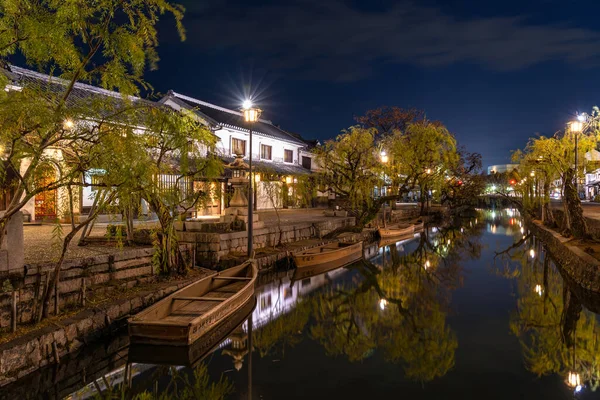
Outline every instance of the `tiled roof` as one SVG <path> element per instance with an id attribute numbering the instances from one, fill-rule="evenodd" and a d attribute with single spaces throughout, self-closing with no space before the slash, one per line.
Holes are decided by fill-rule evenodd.
<path id="1" fill-rule="evenodd" d="M 108 90 L 80 82 L 76 82 L 67 100 L 67 105 L 82 107 L 90 106 L 90 111 L 100 111 L 101 115 L 103 110 L 98 110 L 98 107 L 93 107 L 92 101 L 102 99 L 105 101 L 114 99 L 114 107 L 116 108 L 125 103 L 125 99 L 135 103 L 144 103 L 153 106 L 159 106 L 158 103 L 132 96 L 124 96 L 117 92 Z M 26 86 L 39 90 L 43 97 L 46 93 L 50 99 L 50 94 L 60 94 L 64 92 L 69 82 L 66 80 L 27 69 L 12 65 L 9 71 L 4 69 L 4 72 L 9 78 L 13 87 L 22 87 Z"/>
<path id="2" fill-rule="evenodd" d="M 250 125 L 244 119 L 241 112 L 214 105 L 209 103 L 173 92 L 169 92 L 168 98 L 178 100 L 197 112 L 215 125 L 237 129 L 243 131 L 249 131 Z M 308 146 L 305 141 L 277 127 L 268 121 L 262 119 L 252 125 L 253 132 L 263 136 L 286 141 L 292 143 L 302 146 Z"/>
<path id="3" fill-rule="evenodd" d="M 255 171 L 264 172 L 272 172 L 276 174 L 283 175 L 309 175 L 313 172 L 296 164 L 273 162 L 257 161 L 253 160 L 252 164 Z M 230 164 L 234 161 L 234 157 L 221 157 L 226 164 Z"/>

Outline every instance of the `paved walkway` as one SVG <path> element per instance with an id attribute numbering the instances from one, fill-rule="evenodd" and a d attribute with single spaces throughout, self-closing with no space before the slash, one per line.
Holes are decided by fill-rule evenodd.
<path id="1" fill-rule="evenodd" d="M 590 202 L 582 202 L 582 207 L 584 214 L 584 216 L 593 219 L 600 220 L 600 203 Z M 551 203 L 552 207 L 562 210 L 563 209 L 563 205 L 561 201 L 552 200 Z"/>

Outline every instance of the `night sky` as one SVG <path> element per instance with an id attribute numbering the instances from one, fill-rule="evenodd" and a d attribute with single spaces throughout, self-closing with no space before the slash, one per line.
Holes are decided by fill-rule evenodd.
<path id="1" fill-rule="evenodd" d="M 159 70 L 147 73 L 146 78 L 158 92 L 174 91 L 230 108 L 238 108 L 244 96 L 250 93 L 267 118 L 287 130 L 299 133 L 308 139 L 328 139 L 354 123 L 353 116 L 382 105 L 425 109 L 428 118 L 441 120 L 470 151 L 481 152 L 485 165 L 509 162 L 510 151 L 524 146 L 528 137 L 538 134 L 551 135 L 578 112 L 588 111 L 598 103 L 600 62 L 600 2 L 568 0 L 474 1 L 467 0 L 375 1 L 308 0 L 292 1 L 179 1 L 187 10 L 184 20 L 188 36 L 186 42 L 179 42 L 172 19 L 166 17 L 159 25 Z"/>

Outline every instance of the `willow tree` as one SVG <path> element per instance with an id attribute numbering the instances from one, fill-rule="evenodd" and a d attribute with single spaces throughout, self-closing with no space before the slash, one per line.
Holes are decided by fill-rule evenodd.
<path id="1" fill-rule="evenodd" d="M 2 149 L 0 184 L 3 194 L 11 197 L 6 209 L 0 217 L 0 227 L 38 193 L 70 186 L 85 164 L 61 171 L 56 180 L 42 186 L 36 178 L 40 166 L 49 161 L 51 152 L 57 149 L 72 153 L 83 141 L 93 146 L 94 142 L 88 135 L 89 130 L 73 130 L 71 121 L 82 117 L 82 110 L 75 83 L 81 81 L 98 85 L 106 89 L 119 91 L 124 97 L 138 94 L 141 88 L 149 88 L 142 76 L 147 68 L 155 69 L 158 61 L 156 49 L 158 45 L 156 25 L 161 15 L 168 13 L 174 17 L 180 37 L 185 38 L 182 24 L 183 8 L 163 0 L 144 0 L 52 1 L 5 0 L 0 5 L 0 61 L 8 73 L 0 73 L 0 86 L 9 90 L 0 90 L 0 112 L 3 116 L 0 132 L 0 145 Z M 55 75 L 63 80 L 41 82 L 37 86 L 30 83 L 14 82 L 7 60 L 16 56 L 23 59 L 28 64 Z M 40 95 L 40 85 L 45 85 L 43 95 Z"/>
<path id="2" fill-rule="evenodd" d="M 429 192 L 440 194 L 448 178 L 448 172 L 456 168 L 460 159 L 457 150 L 456 138 L 440 123 L 425 120 L 421 122 L 410 124 L 405 131 L 396 130 L 384 139 L 383 147 L 389 155 L 388 162 L 383 164 L 383 170 L 392 182 L 392 193 L 401 195 L 419 187 L 421 194 L 423 211 L 426 202 L 429 198 Z"/>
<path id="3" fill-rule="evenodd" d="M 382 170 L 378 154 L 374 151 L 376 130 L 372 128 L 368 129 L 355 126 L 344 131 L 333 140 L 329 140 L 322 146 L 315 149 L 318 163 L 322 171 L 319 175 L 321 184 L 335 194 L 341 206 L 352 213 L 356 218 L 356 226 L 361 227 L 374 218 L 382 204 L 373 197 L 374 188 L 382 182 Z"/>
<path id="4" fill-rule="evenodd" d="M 209 188 L 201 190 L 194 187 L 194 182 L 215 180 L 222 173 L 222 162 L 215 155 L 216 136 L 191 113 L 182 113 L 166 107 L 152 107 L 148 111 L 143 130 L 137 136 L 144 151 L 140 153 L 142 158 L 136 171 L 135 184 L 131 187 L 132 191 L 140 194 L 141 198 L 147 201 L 152 211 L 156 213 L 160 224 L 160 229 L 156 234 L 154 261 L 162 272 L 168 273 L 176 271 L 185 273 L 185 267 L 179 247 L 174 222 L 179 215 L 202 204 L 215 195 Z"/>
<path id="5" fill-rule="evenodd" d="M 534 210 L 541 202 L 541 208 L 544 219 L 552 216 L 549 206 L 551 183 L 556 180 L 560 180 L 562 184 L 564 219 L 564 227 L 566 232 L 578 238 L 584 238 L 589 236 L 574 179 L 575 143 L 573 134 L 568 132 L 561 136 L 547 138 L 542 137 L 531 139 L 524 150 L 513 153 L 513 160 L 519 163 L 520 180 L 515 188 L 523 195 L 524 207 Z M 582 175 L 587 162 L 585 154 L 595 148 L 597 141 L 597 133 L 592 133 L 578 137 L 578 177 Z M 542 196 L 536 196 L 536 186 L 542 179 Z"/>

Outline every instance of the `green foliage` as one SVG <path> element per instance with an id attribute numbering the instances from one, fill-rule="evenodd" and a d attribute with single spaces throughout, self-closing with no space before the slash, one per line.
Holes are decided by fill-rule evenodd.
<path id="1" fill-rule="evenodd" d="M 94 398 L 100 400 L 115 400 L 119 399 L 146 400 L 223 400 L 234 393 L 234 387 L 227 377 L 223 376 L 216 382 L 211 382 L 206 365 L 202 363 L 194 369 L 193 376 L 191 379 L 187 375 L 172 368 L 171 380 L 166 390 L 159 393 L 147 390 L 140 393 L 136 393 L 131 390 L 120 385 L 115 387 L 110 386 L 101 393 L 95 393 Z"/>

